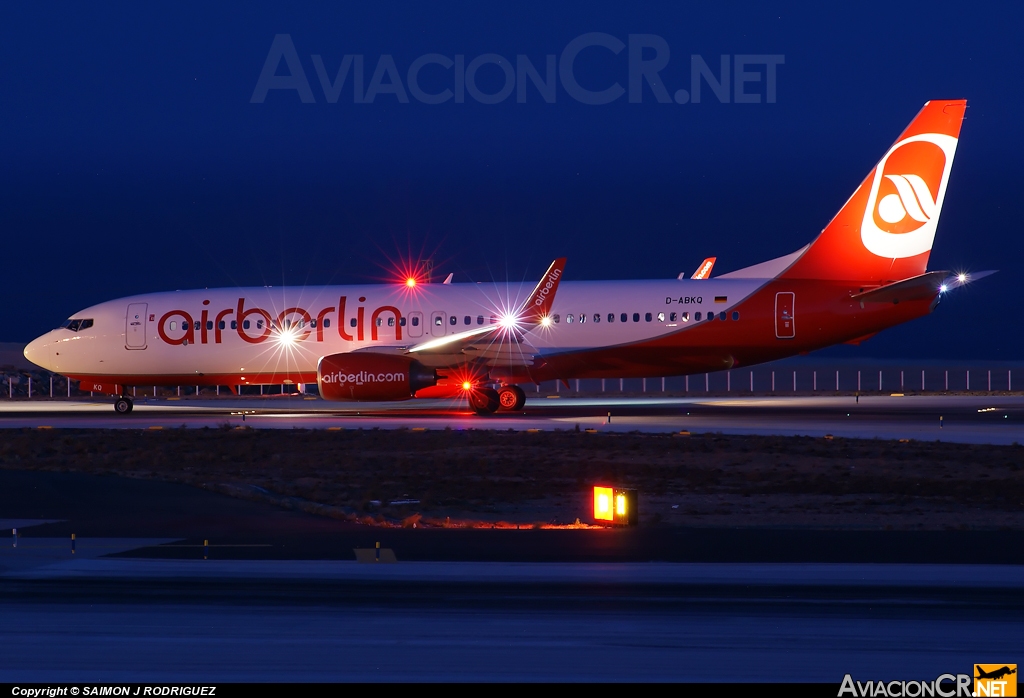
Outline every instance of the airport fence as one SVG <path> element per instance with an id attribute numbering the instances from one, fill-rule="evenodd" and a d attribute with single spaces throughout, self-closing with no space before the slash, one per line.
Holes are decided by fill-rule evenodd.
<path id="1" fill-rule="evenodd" d="M 1000 393 L 1024 392 L 1024 366 L 1011 366 L 1001 363 L 970 365 L 896 365 L 888 363 L 883 365 L 819 365 L 815 366 L 766 364 L 749 368 L 664 378 L 592 379 L 571 379 L 567 381 L 551 381 L 525 387 L 528 395 L 647 395 L 652 396 L 721 395 L 864 394 Z M 40 370 L 8 370 L 1 375 L 0 399 L 57 399 L 80 398 L 92 394 L 80 390 L 76 381 Z M 235 396 L 228 386 L 132 386 L 128 393 L 138 398 L 211 398 Z M 241 386 L 239 397 L 255 397 L 287 394 L 316 396 L 316 384 L 282 386 Z"/>

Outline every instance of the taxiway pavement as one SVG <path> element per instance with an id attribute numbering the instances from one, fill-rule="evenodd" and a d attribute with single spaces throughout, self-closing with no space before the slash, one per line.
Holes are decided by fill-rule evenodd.
<path id="1" fill-rule="evenodd" d="M 447 401 L 342 404 L 297 397 L 201 399 L 138 399 L 133 414 L 117 416 L 107 400 L 29 400 L 0 402 L 0 428 L 187 428 L 248 426 L 254 428 L 356 429 L 363 428 L 545 430 L 594 429 L 600 431 L 676 432 L 680 431 L 792 436 L 838 436 L 854 438 L 909 439 L 969 443 L 1003 444 L 1024 443 L 1024 395 L 970 395 L 844 396 L 767 397 L 584 397 L 530 398 L 522 411 L 479 417 L 468 412 L 464 404 Z"/>

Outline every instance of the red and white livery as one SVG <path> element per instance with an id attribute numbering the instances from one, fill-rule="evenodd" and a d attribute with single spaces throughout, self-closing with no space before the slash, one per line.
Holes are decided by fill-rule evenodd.
<path id="1" fill-rule="evenodd" d="M 708 279 L 715 258 L 708 258 L 692 279 L 575 282 L 564 279 L 565 259 L 555 260 L 535 288 L 504 284 L 409 283 L 384 285 L 217 289 L 145 294 L 102 303 L 76 313 L 65 325 L 29 343 L 24 354 L 33 363 L 82 382 L 82 388 L 117 395 L 117 411 L 131 411 L 127 385 L 244 385 L 318 383 L 323 399 L 373 401 L 468 395 L 472 407 L 482 413 L 522 407 L 525 396 L 519 384 L 568 379 L 674 376 L 748 366 L 844 342 L 856 343 L 884 329 L 929 313 L 937 305 L 948 272 L 926 272 L 966 106 L 965 100 L 928 102 L 817 238 L 803 249 L 764 263 Z"/>

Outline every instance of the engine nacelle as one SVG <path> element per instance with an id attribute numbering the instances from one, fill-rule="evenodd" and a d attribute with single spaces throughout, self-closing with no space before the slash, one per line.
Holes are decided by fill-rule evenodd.
<path id="1" fill-rule="evenodd" d="M 415 360 L 405 356 L 370 353 L 344 353 L 324 357 L 320 360 L 317 371 L 317 378 L 321 397 L 326 400 L 343 401 L 393 401 L 410 399 L 419 390 L 436 385 L 437 377 L 435 370 L 427 367 Z"/>

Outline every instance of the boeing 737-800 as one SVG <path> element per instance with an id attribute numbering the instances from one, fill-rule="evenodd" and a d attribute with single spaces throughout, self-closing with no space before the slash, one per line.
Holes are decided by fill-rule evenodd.
<path id="1" fill-rule="evenodd" d="M 145 294 L 102 303 L 76 313 L 62 326 L 32 341 L 23 352 L 32 363 L 80 381 L 82 389 L 115 395 L 117 412 L 132 411 L 127 385 L 249 385 L 317 382 L 323 399 L 382 401 L 465 395 L 478 413 L 521 408 L 526 397 L 519 384 L 571 379 L 674 376 L 747 366 L 845 342 L 858 342 L 886 328 L 923 316 L 935 308 L 949 273 L 926 269 L 967 104 L 962 100 L 928 102 L 813 243 L 789 255 L 708 279 L 714 259 L 707 259 L 692 279 L 572 282 L 563 279 L 565 259 L 555 259 L 535 288 L 490 283 L 456 284 L 407 283 L 382 285 L 215 289 Z"/>

